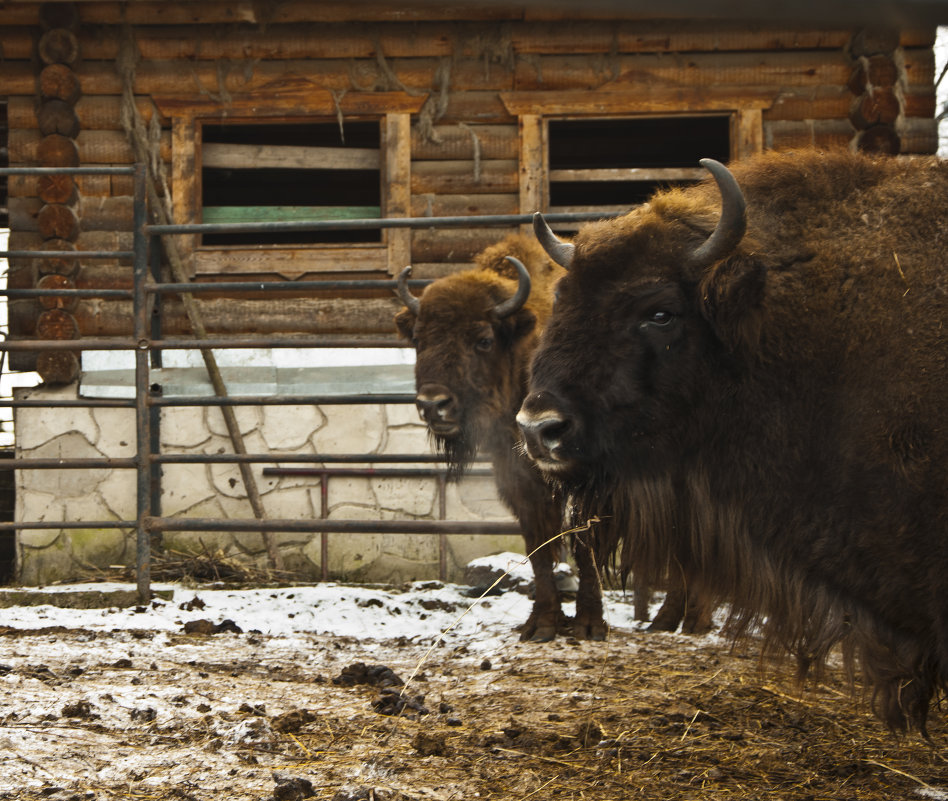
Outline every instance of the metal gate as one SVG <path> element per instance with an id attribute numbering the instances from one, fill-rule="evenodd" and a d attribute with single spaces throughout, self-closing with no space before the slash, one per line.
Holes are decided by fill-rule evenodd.
<path id="1" fill-rule="evenodd" d="M 287 291 L 287 282 L 234 281 L 207 283 L 161 283 L 151 265 L 161 251 L 155 238 L 170 234 L 370 228 L 508 226 L 530 223 L 531 215 L 400 218 L 313 222 L 154 225 L 147 222 L 145 167 L 139 164 L 131 167 L 1 168 L 0 175 L 131 175 L 134 182 L 133 246 L 131 251 L 0 251 L 6 258 L 37 259 L 41 258 L 122 259 L 132 260 L 133 289 L 7 289 L 2 293 L 9 298 L 60 297 L 130 299 L 133 305 L 132 336 L 124 338 L 65 340 L 25 340 L 0 342 L 0 351 L 62 351 L 123 350 L 135 353 L 134 399 L 81 398 L 77 400 L 2 400 L 0 405 L 16 407 L 123 407 L 135 409 L 136 455 L 130 458 L 76 459 L 23 458 L 0 461 L 0 469 L 48 470 L 109 468 L 136 471 L 136 519 L 123 520 L 0 522 L 0 530 L 59 529 L 135 529 L 137 589 L 142 603 L 150 598 L 151 535 L 166 531 L 300 532 L 321 534 L 323 580 L 327 577 L 328 533 L 399 534 L 439 534 L 440 574 L 445 577 L 445 537 L 449 534 L 520 534 L 517 524 L 503 521 L 452 521 L 445 519 L 444 487 L 446 470 L 438 456 L 414 454 L 192 454 L 160 452 L 157 434 L 161 408 L 173 406 L 238 406 L 414 403 L 413 395 L 337 395 L 165 397 L 151 388 L 150 369 L 159 365 L 164 349 L 293 348 L 389 347 L 401 345 L 395 338 L 244 336 L 193 338 L 163 338 L 159 318 L 151 312 L 162 293 L 219 293 Z M 171 463 L 196 464 L 296 463 L 310 467 L 265 469 L 298 470 L 319 478 L 323 511 L 319 519 L 240 519 L 161 516 L 160 506 L 160 467 Z M 440 520 L 360 520 L 328 519 L 327 486 L 332 477 L 349 475 L 436 477 L 439 483 Z M 293 281 L 292 289 L 299 292 L 333 289 L 395 289 L 393 280 Z M 567 221 L 602 217 L 598 214 L 553 214 L 547 219 Z M 414 465 L 410 467 L 346 467 L 353 463 Z M 474 470 L 482 475 L 490 472 L 481 467 Z"/>

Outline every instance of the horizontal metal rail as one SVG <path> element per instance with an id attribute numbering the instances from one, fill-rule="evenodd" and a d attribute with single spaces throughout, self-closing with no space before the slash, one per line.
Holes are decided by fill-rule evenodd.
<path id="1" fill-rule="evenodd" d="M 302 221 L 239 223 L 149 224 L 144 227 L 145 235 L 220 233 L 266 232 L 411 228 L 478 227 L 532 225 L 533 214 L 500 214 L 496 215 L 478 215 L 381 218 L 364 218 L 345 220 Z M 614 212 L 567 212 L 544 214 L 544 218 L 551 224 L 599 220 L 619 216 Z"/>
<path id="2" fill-rule="evenodd" d="M 509 521 L 445 521 L 445 486 L 450 469 L 437 454 L 198 454 L 160 453 L 155 434 L 160 408 L 287 405 L 402 404 L 415 402 L 413 393 L 212 397 L 163 396 L 147 360 L 169 350 L 222 350 L 266 348 L 327 349 L 360 347 L 377 348 L 407 347 L 397 336 L 289 335 L 166 337 L 150 323 L 151 303 L 170 295 L 279 295 L 310 293 L 391 293 L 399 286 L 393 278 L 362 280 L 245 280 L 186 282 L 156 282 L 148 269 L 148 240 L 168 234 L 317 231 L 325 230 L 471 228 L 530 225 L 533 214 L 518 214 L 357 219 L 353 220 L 151 225 L 146 221 L 144 167 L 137 165 L 124 167 L 36 168 L 2 168 L 0 175 L 130 175 L 135 177 L 131 250 L 4 250 L 0 255 L 9 259 L 114 259 L 131 263 L 132 288 L 41 289 L 36 287 L 1 290 L 0 297 L 15 299 L 93 298 L 133 302 L 133 336 L 55 340 L 25 339 L 0 341 L 0 351 L 128 351 L 135 353 L 135 398 L 88 398 L 53 400 L 23 398 L 0 401 L 0 406 L 16 408 L 127 408 L 136 410 L 136 456 L 90 459 L 24 458 L 0 460 L 0 469 L 29 470 L 77 469 L 133 469 L 137 471 L 136 520 L 69 521 L 21 521 L 0 523 L 1 530 L 62 529 L 128 529 L 137 531 L 136 567 L 141 600 L 149 597 L 151 536 L 162 531 L 298 532 L 322 534 L 324 578 L 328 561 L 326 547 L 328 533 L 403 534 L 441 534 L 441 571 L 445 569 L 445 534 L 520 534 L 519 525 Z M 155 513 L 150 495 L 163 465 L 262 463 L 264 475 L 311 477 L 319 481 L 323 507 L 318 519 L 237 519 L 166 517 Z M 433 477 L 438 483 L 441 520 L 330 520 L 327 498 L 329 480 L 336 476 L 389 477 Z M 545 214 L 551 224 L 611 218 L 613 213 L 585 212 Z M 490 476 L 487 466 L 468 469 L 467 476 Z M 409 286 L 417 291 L 431 282 L 425 279 L 410 279 Z"/>

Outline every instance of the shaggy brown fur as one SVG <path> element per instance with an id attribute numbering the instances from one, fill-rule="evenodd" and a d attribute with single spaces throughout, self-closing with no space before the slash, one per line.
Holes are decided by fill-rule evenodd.
<path id="1" fill-rule="evenodd" d="M 490 247 L 476 257 L 477 267 L 432 282 L 421 295 L 418 318 L 406 307 L 396 317 L 397 328 L 416 348 L 416 385 L 419 392 L 441 393 L 446 399 L 445 415 L 457 428 L 446 435 L 431 428 L 437 446 L 445 455 L 457 479 L 480 450 L 492 460 L 499 494 L 520 522 L 535 578 L 535 599 L 531 616 L 522 629 L 522 640 L 544 641 L 553 639 L 562 623 L 561 600 L 553 579 L 553 567 L 559 552 L 559 542 L 538 548 L 561 531 L 562 511 L 539 472 L 516 448 L 519 436 L 514 417 L 525 394 L 528 362 L 537 344 L 538 333 L 552 312 L 552 285 L 562 274 L 562 269 L 553 264 L 532 237 L 513 235 Z M 574 550 L 581 575 L 573 632 L 582 638 L 603 639 L 606 633 L 598 577 L 588 548 L 581 545 Z M 531 278 L 531 292 L 524 306 L 510 317 L 498 320 L 493 307 L 514 294 L 518 283 L 516 271 L 504 257 L 514 256 L 525 264 Z M 433 414 L 428 421 L 430 427 L 439 421 Z"/>
<path id="2" fill-rule="evenodd" d="M 819 666 L 837 643 L 855 654 L 873 691 L 876 711 L 891 728 L 924 727 L 930 702 L 948 686 L 948 272 L 948 166 L 924 158 L 912 162 L 842 153 L 766 154 L 732 168 L 747 200 L 748 232 L 732 254 L 707 267 L 691 267 L 687 257 L 711 232 L 720 214 L 720 196 L 714 182 L 662 194 L 620 219 L 586 225 L 575 238 L 575 258 L 533 364 L 533 378 L 524 411 L 532 416 L 556 412 L 563 421 L 555 453 L 532 441 L 531 450 L 561 487 L 571 493 L 580 519 L 607 507 L 622 522 L 626 563 L 660 570 L 683 555 L 737 608 L 741 623 L 762 622 L 770 644 L 796 653 L 804 667 Z"/>

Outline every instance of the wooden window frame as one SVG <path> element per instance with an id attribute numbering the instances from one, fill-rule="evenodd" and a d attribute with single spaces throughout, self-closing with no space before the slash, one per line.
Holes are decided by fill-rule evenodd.
<path id="1" fill-rule="evenodd" d="M 349 92 L 337 97 L 325 89 L 287 86 L 276 88 L 261 87 L 253 92 L 229 97 L 226 103 L 207 97 L 155 97 L 155 103 L 172 130 L 172 202 L 175 223 L 201 222 L 201 130 L 204 123 L 248 123 L 255 124 L 342 120 L 380 121 L 381 217 L 408 217 L 410 212 L 411 115 L 419 111 L 427 96 L 396 92 Z M 411 261 L 411 232 L 407 229 L 383 229 L 381 243 L 203 246 L 198 235 L 177 235 L 177 246 L 191 277 L 251 274 L 277 274 L 292 279 L 307 273 L 350 271 L 395 273 Z"/>
<path id="2" fill-rule="evenodd" d="M 728 115 L 730 122 L 730 156 L 732 160 L 762 151 L 764 145 L 763 110 L 772 106 L 776 98 L 774 91 L 739 93 L 727 92 L 697 86 L 655 96 L 650 92 L 634 88 L 624 91 L 523 91 L 501 92 L 501 98 L 509 113 L 518 118 L 520 145 L 520 182 L 519 191 L 521 212 L 549 211 L 549 183 L 548 120 L 601 118 L 606 119 L 710 114 L 717 116 Z M 526 233 L 531 226 L 521 226 Z"/>

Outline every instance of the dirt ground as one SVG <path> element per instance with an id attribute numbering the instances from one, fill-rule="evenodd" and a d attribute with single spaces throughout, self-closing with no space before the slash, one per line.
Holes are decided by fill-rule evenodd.
<path id="1" fill-rule="evenodd" d="M 459 801 L 498 799 L 834 799 L 948 798 L 945 714 L 933 714 L 930 744 L 915 734 L 899 738 L 885 732 L 838 674 L 801 692 L 779 669 L 759 669 L 754 643 L 733 651 L 722 640 L 614 629 L 605 644 L 563 638 L 548 644 L 521 644 L 513 631 L 490 654 L 457 642 L 433 649 L 401 639 L 377 641 L 320 635 L 288 637 L 234 631 L 217 621 L 185 631 L 0 628 L 0 799 L 67 801 L 121 799 L 196 801 L 206 800 Z M 407 687 L 396 683 L 409 677 L 423 659 L 420 670 Z"/>

